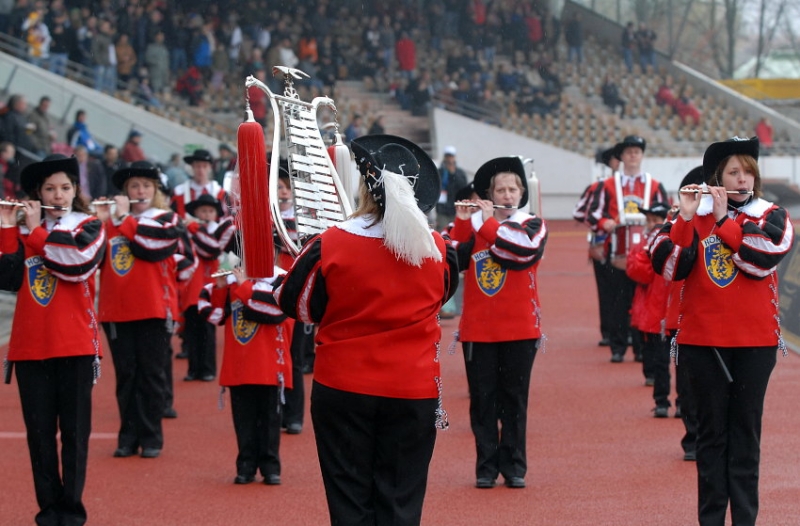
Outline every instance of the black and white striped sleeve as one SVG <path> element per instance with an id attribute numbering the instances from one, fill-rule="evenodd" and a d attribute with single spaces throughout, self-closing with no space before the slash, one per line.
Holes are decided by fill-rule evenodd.
<path id="1" fill-rule="evenodd" d="M 742 240 L 739 249 L 733 256 L 733 263 L 744 272 L 754 277 L 761 278 L 768 276 L 777 266 L 786 254 L 788 254 L 793 244 L 795 233 L 787 211 L 779 206 L 768 213 L 762 226 L 755 222 L 747 220 L 742 224 Z"/>
<path id="2" fill-rule="evenodd" d="M 244 303 L 243 316 L 246 320 L 264 324 L 278 324 L 285 320 L 287 316 L 278 306 L 273 289 L 275 284 L 279 284 L 282 278 L 279 277 L 275 278 L 268 278 L 256 280 L 252 285 L 251 292 L 251 296 Z"/>
<path id="3" fill-rule="evenodd" d="M 159 262 L 173 256 L 178 249 L 182 230 L 179 225 L 179 219 L 178 215 L 170 211 L 154 217 L 140 217 L 135 226 L 135 231 L 131 239 L 130 248 L 135 257 L 151 262 Z M 121 230 L 125 231 L 126 223 L 131 220 L 137 221 L 129 216 L 121 226 Z"/>
<path id="4" fill-rule="evenodd" d="M 686 279 L 693 267 L 698 254 L 699 237 L 690 223 L 684 223 L 677 228 L 683 231 L 676 233 L 690 242 L 679 244 L 675 242 L 676 234 L 673 230 L 677 227 L 675 222 L 667 222 L 660 230 L 650 246 L 651 258 L 655 272 L 668 281 L 680 281 Z"/>
<path id="5" fill-rule="evenodd" d="M 514 270 L 526 269 L 534 265 L 542 258 L 548 235 L 546 224 L 541 218 L 534 216 L 520 224 L 510 221 L 500 224 L 495 241 L 490 250 L 493 259 L 503 268 Z"/>
<path id="6" fill-rule="evenodd" d="M 95 217 L 89 216 L 71 230 L 55 229 L 49 233 L 46 239 L 43 253 L 44 265 L 55 276 L 66 281 L 79 282 L 88 279 L 97 269 L 104 257 L 106 246 L 106 239 L 105 230 L 101 221 Z"/>
<path id="7" fill-rule="evenodd" d="M 319 323 L 324 315 L 328 300 L 328 296 L 324 277 L 321 270 L 321 250 L 322 238 L 318 236 L 309 241 L 297 258 L 282 282 L 275 290 L 275 294 L 278 304 L 283 312 L 291 318 L 308 323 Z"/>

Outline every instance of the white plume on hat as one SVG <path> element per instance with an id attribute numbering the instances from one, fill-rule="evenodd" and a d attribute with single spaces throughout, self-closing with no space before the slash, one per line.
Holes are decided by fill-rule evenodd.
<path id="1" fill-rule="evenodd" d="M 427 222 L 427 218 L 417 206 L 414 191 L 409 180 L 404 176 L 383 168 L 381 175 L 386 195 L 386 203 L 383 220 L 384 236 L 384 245 L 399 259 L 413 266 L 420 267 L 425 258 L 431 258 L 437 261 L 441 261 L 442 257 Z"/>

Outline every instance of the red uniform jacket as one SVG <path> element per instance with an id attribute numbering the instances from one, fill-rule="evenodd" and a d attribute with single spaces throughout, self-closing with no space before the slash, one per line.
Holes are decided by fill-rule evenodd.
<path id="1" fill-rule="evenodd" d="M 94 305 L 95 273 L 104 255 L 106 238 L 102 223 L 97 218 L 78 212 L 71 212 L 60 219 L 57 225 L 48 224 L 49 231 L 44 227 L 38 227 L 28 234 L 21 234 L 17 227 L 0 229 L 0 251 L 6 260 L 2 270 L 22 274 L 17 299 L 7 357 L 9 361 L 42 360 L 50 358 L 101 354 Z M 19 260 L 10 268 L 8 258 L 15 258 Z M 24 252 L 19 250 L 20 244 L 24 245 Z"/>
<path id="2" fill-rule="evenodd" d="M 183 273 L 191 273 L 195 265 L 191 252 L 185 253 L 182 248 L 185 232 L 175 212 L 151 208 L 138 217 L 128 215 L 118 226 L 110 219 L 106 224 L 108 235 L 108 256 L 103 264 L 100 279 L 99 317 L 102 322 L 123 322 L 155 318 L 173 320 L 178 316 L 177 293 L 177 281 Z"/>
<path id="3" fill-rule="evenodd" d="M 771 346 L 780 343 L 778 308 L 778 282 L 776 266 L 791 249 L 794 233 L 788 213 L 783 209 L 758 197 L 739 209 L 729 211 L 720 227 L 712 216 L 712 196 L 704 196 L 696 214 L 689 223 L 678 216 L 675 222 L 666 224 L 659 233 L 652 248 L 654 268 L 667 279 L 675 281 L 686 280 L 682 288 L 677 343 L 704 346 L 735 347 Z"/>
<path id="4" fill-rule="evenodd" d="M 318 323 L 314 380 L 326 386 L 354 393 L 395 398 L 420 399 L 437 398 L 440 376 L 438 355 L 441 332 L 437 318 L 440 308 L 454 292 L 458 274 L 454 251 L 437 232 L 433 234 L 443 260 L 426 259 L 420 267 L 414 267 L 396 258 L 384 244 L 381 224 L 370 226 L 371 217 L 358 217 L 333 226 L 307 243 L 276 293 L 282 310 L 292 318 L 308 323 Z"/>
<path id="5" fill-rule="evenodd" d="M 473 214 L 470 220 L 456 219 L 451 234 L 458 245 L 460 268 L 465 271 L 463 312 L 460 320 L 459 340 L 470 342 L 498 342 L 540 338 L 542 334 L 541 327 L 541 315 L 536 272 L 543 253 L 548 234 L 545 222 L 540 218 L 519 211 L 502 223 L 491 217 L 484 224 L 480 211 Z"/>
<path id="6" fill-rule="evenodd" d="M 205 192 L 211 195 L 219 201 L 222 205 L 223 214 L 229 215 L 230 211 L 230 201 L 227 193 L 219 184 L 216 180 L 211 180 L 207 185 L 200 187 L 190 179 L 174 188 L 170 206 L 181 218 L 185 218 L 187 214 L 185 206 L 196 199 Z"/>
<path id="7" fill-rule="evenodd" d="M 273 294 L 273 282 L 286 273 L 276 266 L 274 277 L 248 281 L 239 286 L 231 275 L 232 284 L 225 288 L 218 288 L 210 283 L 203 288 L 198 306 L 199 312 L 212 323 L 225 326 L 224 352 L 219 381 L 221 386 L 256 385 L 275 385 L 292 389 L 292 364 L 290 352 L 292 332 L 294 321 L 286 317 L 276 304 Z"/>
<path id="8" fill-rule="evenodd" d="M 656 238 L 657 230 L 648 235 L 648 241 L 632 248 L 628 255 L 626 273 L 637 285 L 631 309 L 631 326 L 638 328 L 640 331 L 653 334 L 662 334 L 665 328 L 666 310 L 670 284 L 659 275 L 654 272 L 649 251 L 650 243 Z"/>

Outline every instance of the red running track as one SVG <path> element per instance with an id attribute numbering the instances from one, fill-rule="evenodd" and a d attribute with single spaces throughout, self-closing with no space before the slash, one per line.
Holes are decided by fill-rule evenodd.
<path id="1" fill-rule="evenodd" d="M 551 222 L 549 243 L 539 272 L 547 345 L 534 364 L 528 430 L 529 470 L 526 489 L 474 489 L 474 444 L 469 425 L 467 388 L 460 348 L 455 356 L 442 353 L 445 405 L 450 417 L 451 429 L 439 433 L 431 468 L 422 524 L 450 526 L 609 525 L 696 525 L 696 470 L 693 462 L 683 462 L 679 441 L 684 430 L 679 419 L 653 419 L 651 390 L 644 387 L 640 364 L 631 361 L 611 365 L 608 348 L 598 348 L 597 305 L 591 266 L 586 259 L 585 229 L 570 222 Z M 118 424 L 111 359 L 106 359 L 94 396 L 95 410 L 85 500 L 91 525 L 264 525 L 299 526 L 327 524 L 328 518 L 309 418 L 302 434 L 282 437 L 283 485 L 271 487 L 256 483 L 246 486 L 234 486 L 236 447 L 229 406 L 218 410 L 218 386 L 200 382 L 182 383 L 187 362 L 175 361 L 177 420 L 165 420 L 165 448 L 160 459 L 112 458 Z M 800 358 L 794 354 L 779 358 L 767 395 L 762 442 L 760 525 L 793 526 L 800 524 L 800 479 L 798 472 L 800 444 L 800 411 L 796 411 L 800 381 Z M 16 385 L 0 387 L 0 495 L 0 525 L 32 524 L 37 510 Z M 444 320 L 444 350 L 450 343 L 458 320 Z"/>

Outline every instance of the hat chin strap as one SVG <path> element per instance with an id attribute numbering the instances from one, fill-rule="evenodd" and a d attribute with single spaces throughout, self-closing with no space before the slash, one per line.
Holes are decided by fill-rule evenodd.
<path id="1" fill-rule="evenodd" d="M 406 177 L 384 169 L 381 174 L 386 196 L 383 222 L 384 236 L 384 244 L 397 258 L 413 266 L 420 267 L 425 258 L 431 258 L 437 261 L 442 261 L 442 256 L 437 247 L 426 218 L 422 211 L 418 207 L 412 186 Z"/>

